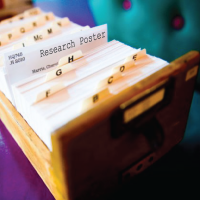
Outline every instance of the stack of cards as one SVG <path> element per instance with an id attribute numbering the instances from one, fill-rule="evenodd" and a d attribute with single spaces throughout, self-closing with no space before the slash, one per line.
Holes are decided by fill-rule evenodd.
<path id="1" fill-rule="evenodd" d="M 52 23 L 46 23 L 41 27 L 28 32 L 19 39 L 13 40 L 12 45 L 8 44 L 6 48 L 3 47 L 0 53 L 4 58 L 1 69 L 1 89 L 12 102 L 24 118 L 50 150 L 52 150 L 51 143 L 51 133 L 55 131 L 75 118 L 114 95 L 144 79 L 167 65 L 167 62 L 147 54 L 145 49 L 135 49 L 120 42 L 116 41 L 107 42 L 107 26 L 105 25 L 93 28 L 86 27 L 86 28 L 81 27 L 71 22 L 67 18 L 61 19 L 57 18 L 53 19 L 53 15 L 51 14 Z M 48 35 L 49 26 L 52 26 L 52 36 Z M 24 20 L 35 20 L 35 16 Z M 12 52 L 13 47 L 18 49 Z M 39 14 L 43 16 L 48 14 Z"/>
<path id="2" fill-rule="evenodd" d="M 47 44 L 54 44 L 56 43 L 55 39 L 57 35 L 57 42 L 59 38 L 64 38 L 71 34 L 73 34 L 80 31 L 89 29 L 89 27 L 83 27 L 76 24 L 72 22 L 67 18 L 61 18 L 55 17 L 53 13 L 43 13 L 39 8 L 34 8 L 10 19 L 5 20 L 0 23 L 0 88 L 6 95 L 13 104 L 13 98 L 10 90 L 7 86 L 9 81 L 7 78 L 7 69 L 5 59 L 5 54 L 8 53 L 11 66 L 12 65 L 22 63 L 25 65 L 26 60 L 24 54 L 26 53 L 26 49 L 23 50 L 16 54 L 12 54 L 13 50 L 17 49 L 21 49 L 28 46 L 34 46 L 38 43 L 42 43 L 39 46 L 47 46 Z M 46 40 L 46 45 L 42 42 Z"/>

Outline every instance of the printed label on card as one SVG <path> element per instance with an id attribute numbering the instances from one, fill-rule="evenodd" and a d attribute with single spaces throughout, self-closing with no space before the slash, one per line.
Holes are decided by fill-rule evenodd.
<path id="1" fill-rule="evenodd" d="M 56 36 L 52 38 L 47 41 L 45 41 L 38 43 L 33 46 L 23 47 L 25 48 L 15 50 L 11 52 L 5 53 L 5 65 L 4 69 L 8 76 L 9 81 L 11 85 L 21 80 L 36 74 L 46 73 L 51 70 L 58 66 L 58 62 L 61 58 L 65 56 L 73 53 L 80 50 L 83 54 L 103 44 L 107 43 L 107 25 L 103 25 L 76 33 L 72 35 L 64 36 Z"/>

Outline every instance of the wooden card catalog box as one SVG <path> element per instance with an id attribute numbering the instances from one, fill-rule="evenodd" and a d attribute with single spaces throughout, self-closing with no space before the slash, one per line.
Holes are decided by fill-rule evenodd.
<path id="1" fill-rule="evenodd" d="M 94 199 L 104 195 L 108 192 L 117 189 L 135 175 L 141 172 L 161 157 L 180 141 L 183 137 L 193 94 L 200 56 L 198 52 L 192 51 L 183 56 L 171 63 L 166 67 L 139 82 L 136 85 L 128 87 L 121 92 L 94 106 L 88 111 L 56 131 L 52 135 L 52 140 L 53 152 L 49 150 L 5 96 L 0 91 L 0 115 L 1 119 L 45 183 L 56 199 L 62 200 L 89 199 Z"/>

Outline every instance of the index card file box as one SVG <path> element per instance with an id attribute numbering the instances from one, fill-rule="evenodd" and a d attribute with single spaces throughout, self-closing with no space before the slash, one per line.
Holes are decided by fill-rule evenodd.
<path id="1" fill-rule="evenodd" d="M 52 135 L 52 142 L 53 150 L 51 153 L 49 150 L 4 95 L 0 91 L 0 115 L 1 119 L 34 167 L 56 199 L 94 199 L 104 195 L 108 192 L 116 189 L 133 177 L 151 165 L 166 153 L 183 138 L 188 115 L 192 98 L 200 57 L 198 52 L 192 51 L 174 61 L 164 68 L 150 76 L 142 80 L 134 86 L 128 87 L 120 93 L 108 98 L 104 101 L 96 104 L 85 113 L 75 119 L 56 131 Z"/>

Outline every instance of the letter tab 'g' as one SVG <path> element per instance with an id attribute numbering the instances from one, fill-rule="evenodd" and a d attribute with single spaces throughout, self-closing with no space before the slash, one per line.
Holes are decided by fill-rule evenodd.
<path id="1" fill-rule="evenodd" d="M 59 76 L 62 74 L 62 70 L 60 69 L 59 68 L 56 72 L 56 75 Z"/>

